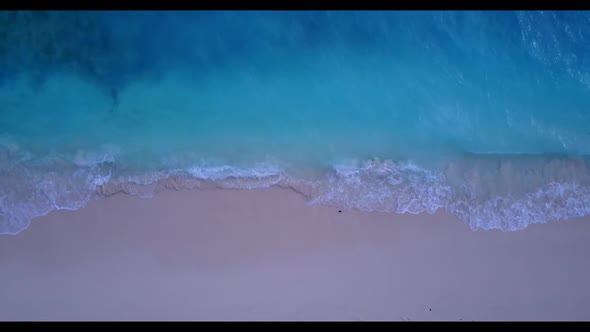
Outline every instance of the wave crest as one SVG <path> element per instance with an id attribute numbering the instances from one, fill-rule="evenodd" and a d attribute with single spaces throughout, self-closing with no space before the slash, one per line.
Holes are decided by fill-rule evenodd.
<path id="1" fill-rule="evenodd" d="M 95 153 L 78 151 L 74 156 L 52 156 L 36 160 L 13 144 L 0 144 L 0 180 L 4 185 L 0 188 L 0 234 L 15 234 L 28 227 L 31 219 L 60 209 L 75 210 L 83 207 L 93 198 L 123 193 L 149 198 L 164 190 L 187 190 L 212 188 L 235 189 L 251 189 L 275 186 L 292 189 L 306 198 L 310 204 L 318 204 L 370 211 L 405 213 L 432 213 L 441 208 L 457 217 L 472 229 L 512 231 L 523 229 L 532 224 L 590 215 L 590 171 L 587 160 L 580 158 L 529 156 L 469 156 L 450 160 L 441 167 L 424 167 L 409 161 L 354 160 L 335 164 L 308 177 L 296 176 L 271 162 L 259 163 L 246 168 L 221 164 L 204 163 L 183 169 L 166 169 L 138 172 L 124 168 L 117 160 L 118 149 L 107 146 Z"/>

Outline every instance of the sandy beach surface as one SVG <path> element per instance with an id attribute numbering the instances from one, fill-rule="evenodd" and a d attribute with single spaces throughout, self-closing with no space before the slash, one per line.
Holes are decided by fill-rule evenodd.
<path id="1" fill-rule="evenodd" d="M 452 216 L 442 212 L 431 215 L 401 215 L 386 213 L 373 213 L 310 205 L 299 195 L 286 189 L 271 188 L 245 191 L 230 190 L 168 191 L 150 200 L 121 195 L 98 199 L 79 211 L 58 211 L 34 220 L 30 228 L 16 236 L 0 236 L 0 320 L 385 320 L 590 320 L 590 217 L 533 226 L 519 232 L 473 231 Z"/>

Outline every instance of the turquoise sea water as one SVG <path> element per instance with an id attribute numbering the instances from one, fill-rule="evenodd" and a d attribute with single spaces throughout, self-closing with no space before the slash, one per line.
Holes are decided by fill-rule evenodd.
<path id="1" fill-rule="evenodd" d="M 150 197 L 165 189 L 289 187 L 301 193 L 310 203 L 393 213 L 430 213 L 443 208 L 474 229 L 521 230 L 528 225 L 590 214 L 590 12 L 364 12 L 344 11 L 322 12 L 220 12 L 0 12 L 0 233 L 15 234 L 28 227 L 31 219 L 57 209 L 78 209 L 96 197 L 122 192 Z"/>

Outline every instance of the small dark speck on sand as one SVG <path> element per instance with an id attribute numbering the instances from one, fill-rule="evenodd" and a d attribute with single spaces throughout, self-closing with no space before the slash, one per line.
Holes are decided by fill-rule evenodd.
<path id="1" fill-rule="evenodd" d="M 340 213 L 343 211 L 339 210 L 337 211 Z"/>
<path id="2" fill-rule="evenodd" d="M 429 307 L 429 311 L 432 311 L 431 307 L 430 309 Z"/>

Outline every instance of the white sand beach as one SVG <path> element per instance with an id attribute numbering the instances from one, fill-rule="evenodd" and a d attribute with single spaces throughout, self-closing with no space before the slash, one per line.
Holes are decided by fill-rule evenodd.
<path id="1" fill-rule="evenodd" d="M 243 191 L 231 190 L 170 191 L 148 200 L 121 194 L 96 200 L 79 211 L 56 211 L 33 221 L 31 227 L 16 236 L 0 236 L 0 320 L 425 320 L 590 320 L 590 217 L 533 226 L 518 232 L 474 231 L 443 211 L 432 215 L 401 215 L 386 213 L 371 213 L 307 204 L 302 197 L 289 190 L 272 188 Z"/>

